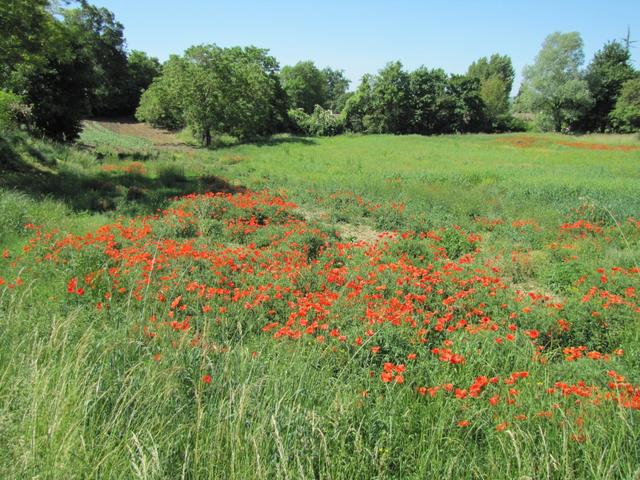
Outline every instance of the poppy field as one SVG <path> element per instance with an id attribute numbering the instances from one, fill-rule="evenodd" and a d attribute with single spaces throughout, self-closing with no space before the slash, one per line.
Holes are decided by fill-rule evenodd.
<path id="1" fill-rule="evenodd" d="M 549 478 L 636 478 L 640 472 L 640 157 L 632 137 L 584 138 L 579 147 L 557 135 L 356 137 L 310 140 L 288 137 L 266 145 L 245 145 L 213 151 L 158 152 L 153 158 L 132 161 L 124 155 L 95 159 L 85 152 L 76 152 L 59 163 L 57 175 L 72 171 L 115 195 L 108 208 L 80 209 L 65 195 L 32 196 L 3 185 L 0 195 L 0 279 L 0 438 L 6 439 L 0 454 L 0 475 L 4 478 Z M 163 201 L 151 191 L 162 184 Z"/>

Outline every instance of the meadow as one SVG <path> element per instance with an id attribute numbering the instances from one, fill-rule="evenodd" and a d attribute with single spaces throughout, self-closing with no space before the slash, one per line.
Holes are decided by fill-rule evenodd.
<path id="1" fill-rule="evenodd" d="M 416 136 L 371 135 L 310 138 L 281 135 L 262 142 L 207 150 L 185 146 L 160 146 L 92 124 L 86 128 L 77 147 L 65 147 L 14 134 L 1 137 L 0 151 L 6 159 L 0 179 L 0 374 L 0 478 L 473 478 L 632 479 L 640 474 L 640 220 L 640 142 L 634 136 L 536 134 Z"/>

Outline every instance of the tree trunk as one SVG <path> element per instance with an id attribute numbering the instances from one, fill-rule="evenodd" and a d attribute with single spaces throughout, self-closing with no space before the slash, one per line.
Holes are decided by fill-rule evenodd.
<path id="1" fill-rule="evenodd" d="M 209 129 L 207 129 L 203 132 L 202 137 L 202 141 L 205 146 L 208 147 L 211 145 L 211 139 L 212 141 L 211 134 L 211 133 Z"/>

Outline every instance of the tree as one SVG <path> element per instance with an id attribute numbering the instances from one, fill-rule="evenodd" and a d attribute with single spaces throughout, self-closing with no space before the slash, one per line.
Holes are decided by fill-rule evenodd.
<path id="1" fill-rule="evenodd" d="M 409 83 L 409 76 L 400 62 L 389 62 L 378 74 L 374 79 L 371 97 L 371 114 L 372 130 L 378 133 L 408 133 L 411 120 L 411 111 Z"/>
<path id="2" fill-rule="evenodd" d="M 506 55 L 493 54 L 489 59 L 483 57 L 470 65 L 467 75 L 480 81 L 480 95 L 485 105 L 485 115 L 490 130 L 503 130 L 508 119 L 508 115 L 510 103 L 509 98 L 512 87 L 515 74 L 510 57 Z"/>
<path id="3" fill-rule="evenodd" d="M 524 78 L 520 96 L 520 102 L 532 111 L 541 113 L 544 117 L 549 119 L 551 129 L 558 131 L 571 126 L 591 106 L 593 102 L 589 92 L 587 82 L 582 78 L 580 67 L 584 61 L 583 44 L 579 32 L 564 33 L 555 32 L 546 38 L 537 56 L 533 65 L 525 67 L 523 74 Z"/>
<path id="4" fill-rule="evenodd" d="M 161 74 L 153 80 L 151 84 L 142 95 L 135 115 L 138 120 L 147 122 L 154 126 L 175 130 L 182 128 L 187 124 L 184 117 L 185 99 L 183 93 L 187 87 L 186 83 L 188 79 L 187 64 L 184 58 L 177 55 L 171 55 L 163 66 Z"/>
<path id="5" fill-rule="evenodd" d="M 326 102 L 328 108 L 335 112 L 340 112 L 346 101 L 346 96 L 350 81 L 344 75 L 344 70 L 334 70 L 326 66 L 322 71 L 326 84 L 327 95 Z"/>
<path id="6" fill-rule="evenodd" d="M 282 86 L 288 97 L 291 108 L 302 108 L 307 114 L 311 114 L 314 110 L 315 105 L 326 106 L 328 98 L 328 89 L 327 80 L 324 73 L 316 67 L 312 61 L 302 61 L 293 66 L 284 66 L 280 74 L 280 79 Z"/>
<path id="7" fill-rule="evenodd" d="M 80 39 L 70 34 L 61 22 L 53 22 L 48 35 L 47 49 L 42 54 L 43 60 L 17 69 L 12 81 L 12 90 L 20 95 L 31 108 L 34 124 L 39 132 L 53 139 L 61 141 L 72 141 L 77 137 L 81 129 L 80 120 L 86 111 L 88 94 L 93 84 L 91 60 L 87 56 Z"/>
<path id="8" fill-rule="evenodd" d="M 0 0 L 0 55 L 0 86 L 6 85 L 9 77 L 19 64 L 32 63 L 41 58 L 46 45 L 48 33 L 53 19 L 47 8 L 49 4 L 48 0 Z"/>
<path id="9" fill-rule="evenodd" d="M 374 79 L 372 75 L 367 74 L 362 77 L 361 82 L 354 94 L 348 98 L 343 109 L 342 113 L 345 119 L 345 127 L 349 130 L 355 132 L 369 132 L 371 127 L 372 97 L 372 86 Z"/>
<path id="10" fill-rule="evenodd" d="M 611 112 L 610 117 L 613 124 L 618 130 L 625 132 L 632 132 L 640 130 L 640 77 L 635 78 L 627 81 L 623 85 L 614 110 Z"/>
<path id="11" fill-rule="evenodd" d="M 436 69 L 430 70 L 423 66 L 410 73 L 410 90 L 412 110 L 411 129 L 412 133 L 426 134 L 443 133 L 448 131 L 449 127 L 445 110 L 448 84 L 448 78 L 446 73 L 441 69 Z"/>
<path id="12" fill-rule="evenodd" d="M 127 75 L 128 84 L 127 89 L 128 94 L 126 104 L 126 114 L 133 114 L 140 102 L 141 95 L 151 84 L 154 79 L 161 73 L 162 67 L 157 58 L 148 56 L 145 52 L 134 50 L 128 56 L 127 61 L 128 65 L 127 68 L 128 72 Z"/>
<path id="13" fill-rule="evenodd" d="M 213 133 L 224 133 L 233 135 L 243 140 L 271 132 L 271 122 L 280 115 L 278 111 L 278 65 L 275 59 L 267 54 L 267 50 L 251 47 L 220 48 L 214 44 L 190 47 L 182 57 L 173 56 L 164 67 L 162 73 L 142 96 L 136 116 L 157 125 L 179 127 L 187 124 L 206 146 L 211 143 Z"/>
<path id="14" fill-rule="evenodd" d="M 480 82 L 477 78 L 473 78 L 465 75 L 451 75 L 448 83 L 446 103 L 444 109 L 449 112 L 447 123 L 449 126 L 449 130 L 456 133 L 475 132 L 481 131 L 485 122 L 484 111 L 484 104 L 480 94 Z"/>
<path id="15" fill-rule="evenodd" d="M 110 115 L 126 113 L 128 109 L 127 101 L 128 97 L 128 66 L 123 25 L 116 21 L 114 14 L 106 8 L 98 8 L 82 0 L 79 8 L 64 10 L 64 22 L 68 30 L 68 34 L 77 38 L 82 48 L 86 51 L 86 56 L 91 60 L 93 85 L 89 92 L 88 104 L 89 112 L 95 115 Z"/>
<path id="16" fill-rule="evenodd" d="M 631 56 L 629 50 L 621 42 L 613 41 L 605 44 L 603 48 L 595 54 L 593 60 L 588 66 L 585 78 L 594 101 L 593 105 L 586 114 L 582 125 L 585 130 L 605 131 L 611 127 L 609 115 L 615 107 L 617 99 L 623 84 L 635 76 L 635 72 L 631 62 Z"/>

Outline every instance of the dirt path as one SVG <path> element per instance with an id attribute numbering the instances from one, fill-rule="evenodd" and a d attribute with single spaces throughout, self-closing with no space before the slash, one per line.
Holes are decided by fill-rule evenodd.
<path id="1" fill-rule="evenodd" d="M 118 134 L 141 138 L 152 142 L 154 146 L 158 147 L 187 148 L 194 148 L 181 141 L 173 132 L 160 128 L 155 128 L 146 123 L 138 122 L 131 119 L 125 118 L 107 119 L 95 118 L 88 120 L 96 123 L 102 127 Z"/>

